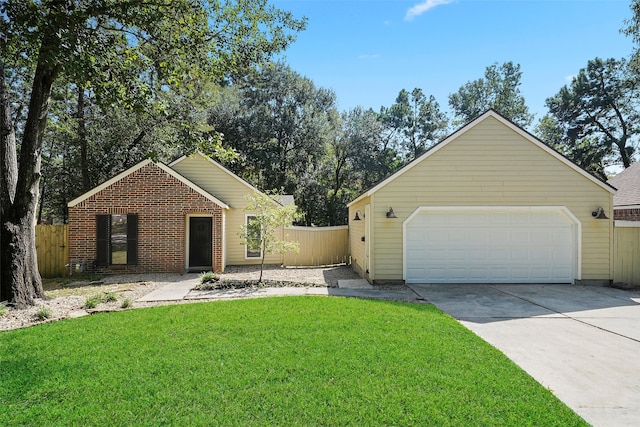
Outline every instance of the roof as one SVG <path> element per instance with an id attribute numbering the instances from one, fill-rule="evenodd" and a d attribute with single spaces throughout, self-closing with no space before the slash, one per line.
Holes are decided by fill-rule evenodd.
<path id="1" fill-rule="evenodd" d="M 280 195 L 277 200 L 282 206 L 295 205 L 294 195 Z"/>
<path id="2" fill-rule="evenodd" d="M 463 126 L 440 142 L 432 146 L 422 155 L 353 200 L 346 206 L 351 206 L 366 197 L 370 196 L 383 187 L 425 160 L 480 123 L 490 117 L 495 119 L 547 153 L 559 160 L 567 166 L 602 188 L 615 195 L 616 189 L 612 186 L 591 174 L 577 165 L 557 151 L 540 140 L 536 137 L 503 116 L 494 110 L 490 109 L 470 122 Z"/>
<path id="3" fill-rule="evenodd" d="M 103 190 L 118 181 L 147 165 L 153 164 L 162 170 L 166 173 L 209 200 L 225 209 L 229 209 L 228 205 L 204 190 L 197 185 L 181 175 L 177 172 L 164 164 L 154 162 L 150 159 L 146 159 L 101 184 L 68 203 L 68 207 L 73 207 L 78 204 Z"/>
<path id="4" fill-rule="evenodd" d="M 613 200 L 614 207 L 629 206 L 635 206 L 640 205 L 640 162 L 636 162 L 612 178 L 608 180 L 608 183 L 618 189 L 617 193 L 614 195 Z"/>

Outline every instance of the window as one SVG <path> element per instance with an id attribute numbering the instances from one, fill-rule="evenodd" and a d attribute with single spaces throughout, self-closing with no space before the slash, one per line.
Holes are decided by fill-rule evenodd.
<path id="1" fill-rule="evenodd" d="M 111 215 L 98 215 L 96 218 L 96 265 L 100 266 L 117 265 L 135 265 L 137 262 L 137 245 L 138 223 L 137 214 L 113 214 Z"/>
<path id="2" fill-rule="evenodd" d="M 246 247 L 246 258 L 259 258 L 262 256 L 261 245 L 261 235 L 260 224 L 256 221 L 256 217 L 253 215 L 247 215 L 246 218 L 247 242 L 248 244 Z"/>

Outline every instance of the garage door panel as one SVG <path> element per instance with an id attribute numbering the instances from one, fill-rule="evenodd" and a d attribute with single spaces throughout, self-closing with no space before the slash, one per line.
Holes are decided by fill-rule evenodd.
<path id="1" fill-rule="evenodd" d="M 530 282 L 551 283 L 571 283 L 574 278 L 574 265 L 576 258 L 575 228 L 569 217 L 559 210 L 526 211 L 506 208 L 505 211 L 464 209 L 458 210 L 428 210 L 420 212 L 405 224 L 405 259 L 406 265 L 405 280 L 415 283 L 487 283 L 494 282 L 507 283 Z"/>

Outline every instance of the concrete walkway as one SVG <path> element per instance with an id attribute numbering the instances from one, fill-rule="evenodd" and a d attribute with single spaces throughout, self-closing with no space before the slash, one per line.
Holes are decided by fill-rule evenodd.
<path id="1" fill-rule="evenodd" d="M 189 293 L 200 281 L 200 275 L 191 273 L 192 274 L 186 274 L 181 277 L 179 281 L 169 283 L 166 285 L 138 299 L 139 302 L 153 302 L 174 301 L 183 300 Z"/>
<path id="2" fill-rule="evenodd" d="M 197 291 L 192 290 L 199 282 L 199 274 L 188 274 L 181 280 L 170 283 L 138 299 L 139 302 L 162 302 L 186 300 L 223 300 L 243 298 L 255 298 L 279 296 L 290 296 L 315 295 L 352 297 L 416 302 L 418 297 L 412 290 L 379 290 L 370 285 L 364 280 L 339 280 L 339 288 L 323 287 L 272 287 Z"/>
<path id="3" fill-rule="evenodd" d="M 409 285 L 413 290 L 447 313 L 459 320 L 463 325 L 500 350 L 591 424 L 595 426 L 640 426 L 640 372 L 638 358 L 640 354 L 640 294 L 610 288 L 566 285 Z"/>

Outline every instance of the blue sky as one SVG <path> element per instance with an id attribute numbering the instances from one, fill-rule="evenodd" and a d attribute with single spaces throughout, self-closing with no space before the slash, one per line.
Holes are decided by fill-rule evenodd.
<path id="1" fill-rule="evenodd" d="M 376 109 L 392 105 L 399 91 L 419 87 L 428 95 L 434 95 L 443 110 L 448 111 L 448 96 L 467 82 L 482 77 L 487 66 L 508 61 L 520 64 L 523 73 L 521 89 L 530 110 L 537 115 L 534 125 L 546 111 L 544 99 L 554 95 L 592 58 L 627 57 L 632 51 L 632 41 L 618 32 L 631 15 L 628 0 L 271 0 L 274 6 L 308 18 L 308 27 L 284 54 L 284 61 L 299 73 L 313 80 L 316 85 L 335 90 L 341 112 L 359 106 Z"/>

